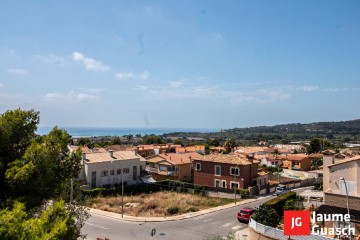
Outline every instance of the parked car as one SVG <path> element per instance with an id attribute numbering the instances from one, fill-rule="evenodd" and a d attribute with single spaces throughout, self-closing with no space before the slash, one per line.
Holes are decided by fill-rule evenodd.
<path id="1" fill-rule="evenodd" d="M 255 210 L 256 209 L 248 208 L 243 208 L 238 212 L 237 217 L 239 222 L 244 222 L 248 223 L 252 214 L 254 214 Z"/>
<path id="2" fill-rule="evenodd" d="M 288 187 L 287 189 L 287 186 L 283 184 L 279 184 L 276 188 L 276 192 L 275 192 L 277 196 L 284 194 L 290 191 Z"/>

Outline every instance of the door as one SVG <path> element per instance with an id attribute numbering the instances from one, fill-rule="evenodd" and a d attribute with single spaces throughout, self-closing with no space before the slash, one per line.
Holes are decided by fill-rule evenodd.
<path id="1" fill-rule="evenodd" d="M 136 181 L 137 179 L 137 166 L 133 166 L 133 180 Z"/>
<path id="2" fill-rule="evenodd" d="M 96 171 L 93 171 L 92 174 L 91 184 L 91 188 L 96 188 Z"/>

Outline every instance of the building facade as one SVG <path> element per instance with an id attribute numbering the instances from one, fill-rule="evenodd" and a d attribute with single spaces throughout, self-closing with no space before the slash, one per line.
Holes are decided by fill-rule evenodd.
<path id="1" fill-rule="evenodd" d="M 251 158 L 246 158 L 232 155 L 216 154 L 207 155 L 198 157 L 193 159 L 194 175 L 194 184 L 205 185 L 210 187 L 230 189 L 234 187 L 239 188 L 246 188 L 257 185 L 258 170 L 258 166 L 259 162 Z"/>
<path id="2" fill-rule="evenodd" d="M 121 184 L 123 180 L 125 184 L 129 184 L 129 185 L 137 183 L 140 181 L 140 175 L 141 171 L 145 170 L 145 166 L 146 164 L 145 159 L 140 156 L 133 151 L 115 151 L 110 150 L 109 152 L 101 153 L 89 153 L 91 154 L 83 153 L 82 158 L 83 168 L 79 178 L 83 179 L 88 187 L 91 188 L 101 187 L 105 185 Z"/>

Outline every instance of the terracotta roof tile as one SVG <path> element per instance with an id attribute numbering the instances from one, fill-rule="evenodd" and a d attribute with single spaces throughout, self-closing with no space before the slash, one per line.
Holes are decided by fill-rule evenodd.
<path id="1" fill-rule="evenodd" d="M 252 164 L 251 161 L 246 158 L 241 157 L 237 156 L 220 154 L 212 154 L 210 155 L 206 155 L 204 156 L 200 155 L 199 157 L 193 158 L 194 160 L 199 161 L 216 162 L 223 163 L 236 164 L 243 165 L 247 165 Z"/>

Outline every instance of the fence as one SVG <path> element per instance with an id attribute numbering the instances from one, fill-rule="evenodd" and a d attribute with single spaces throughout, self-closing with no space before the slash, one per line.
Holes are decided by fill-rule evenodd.
<path id="1" fill-rule="evenodd" d="M 289 239 L 289 236 L 284 236 L 284 234 L 283 230 L 278 229 L 267 226 L 264 225 L 259 223 L 252 219 L 250 219 L 249 226 L 251 228 L 256 232 L 265 236 L 276 239 L 283 240 L 289 240 L 287 239 L 296 240 L 309 240 L 307 239 L 316 240 L 333 240 L 333 238 L 325 237 L 326 236 L 315 235 L 311 234 L 310 236 L 291 236 Z"/>
<path id="2" fill-rule="evenodd" d="M 290 178 L 276 175 L 270 174 L 269 175 L 269 180 L 272 181 L 278 181 L 282 184 L 288 185 L 287 186 L 288 188 L 299 187 L 313 186 L 315 182 L 320 182 L 322 181 L 322 177 L 315 178 L 299 179 Z"/>

